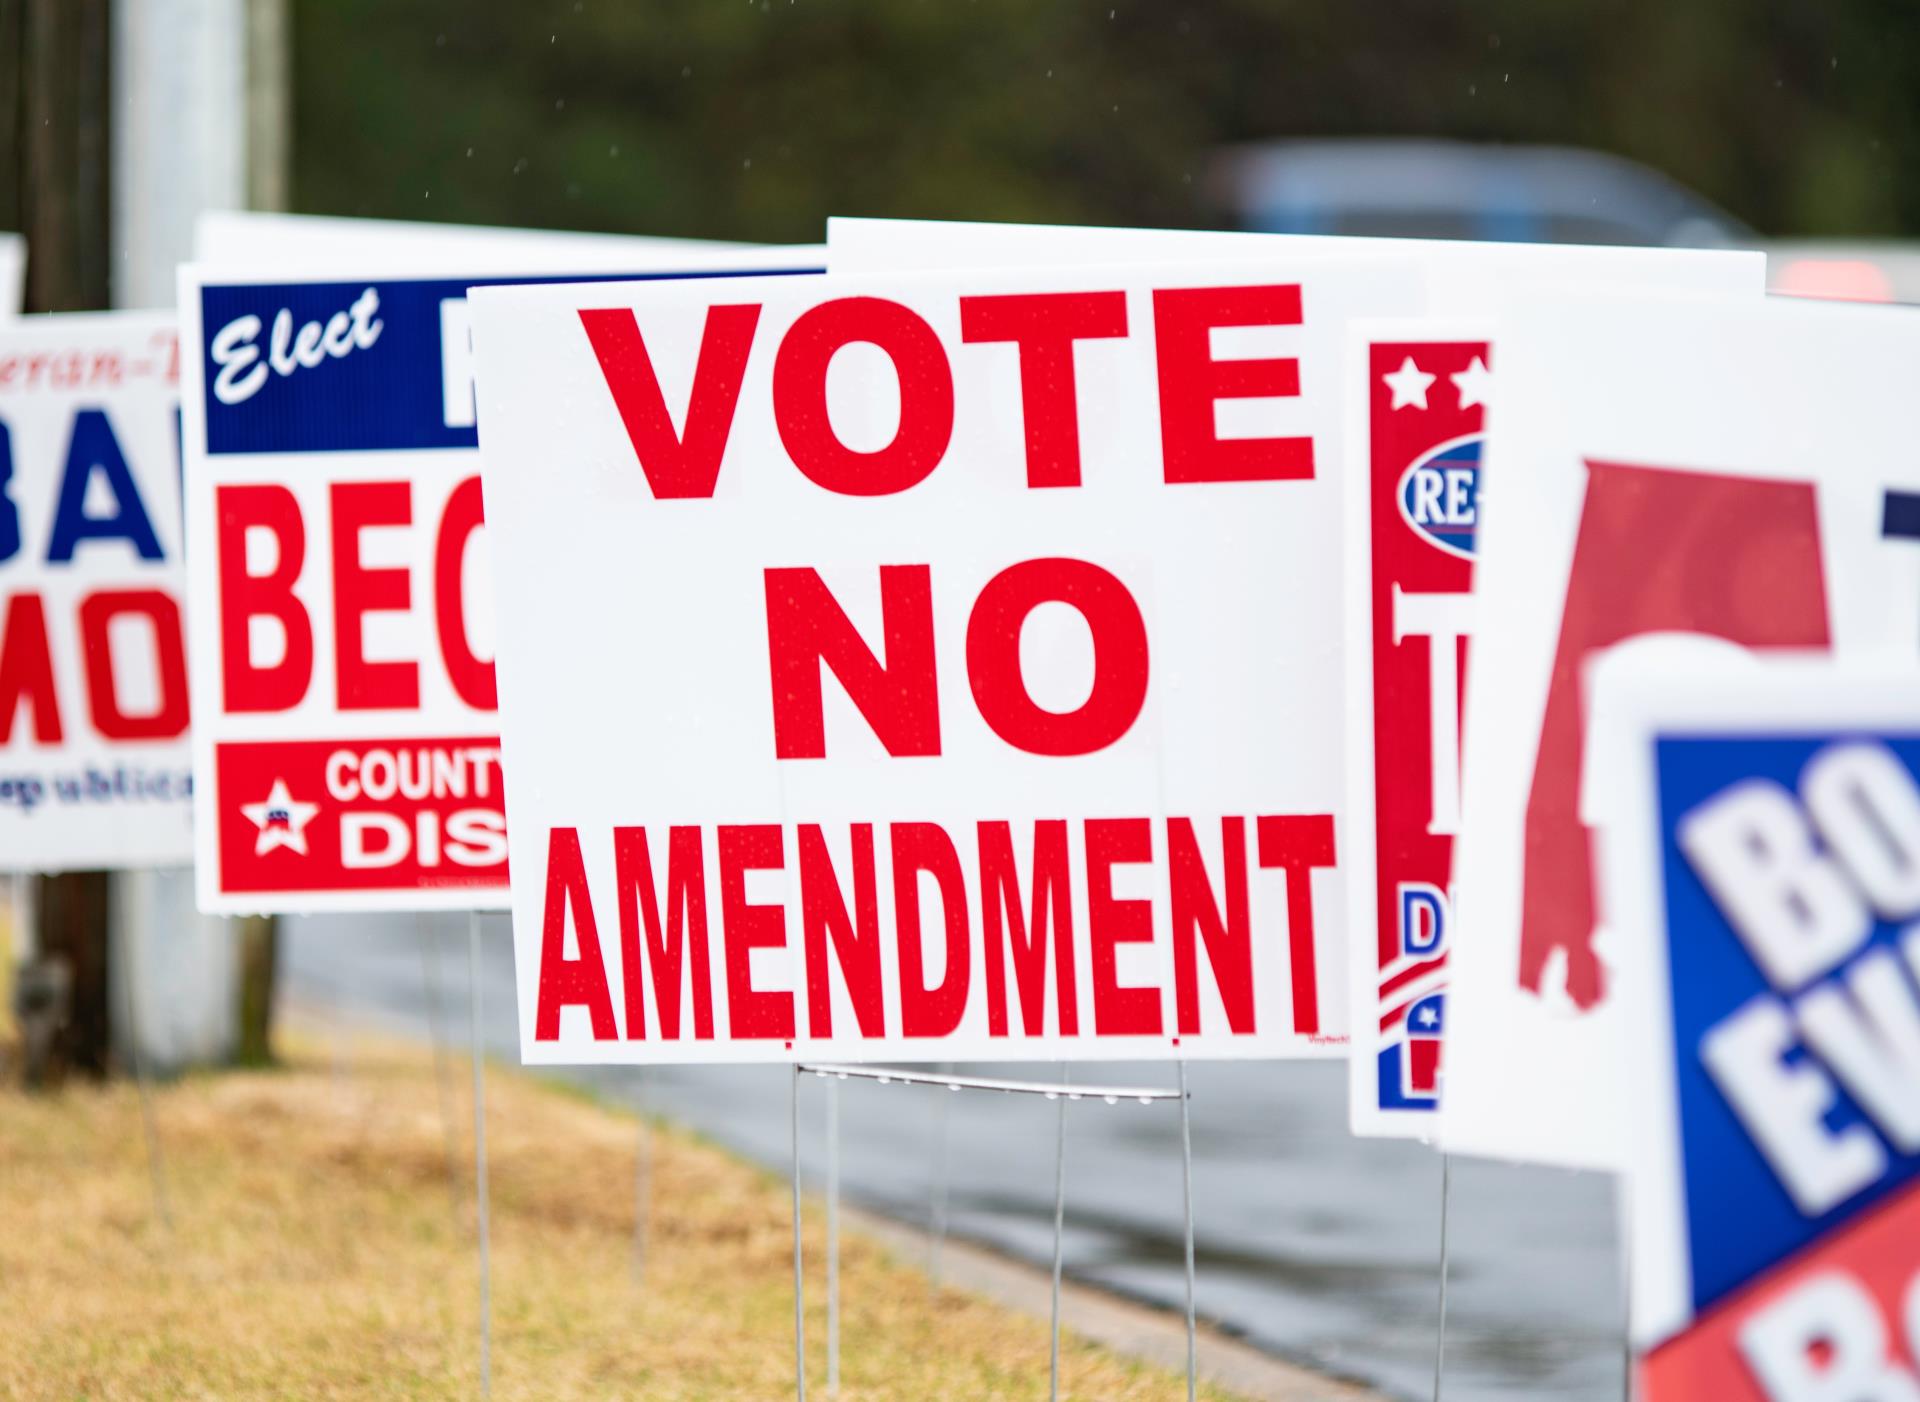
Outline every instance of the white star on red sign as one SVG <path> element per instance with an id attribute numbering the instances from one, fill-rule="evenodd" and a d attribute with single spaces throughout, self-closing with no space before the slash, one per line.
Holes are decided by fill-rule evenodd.
<path id="1" fill-rule="evenodd" d="M 285 847 L 302 856 L 309 854 L 304 830 L 318 812 L 319 805 L 293 799 L 283 779 L 276 778 L 265 801 L 240 805 L 241 813 L 258 828 L 255 855 L 263 855 L 279 847 Z"/>
<path id="2" fill-rule="evenodd" d="M 1437 376 L 1420 369 L 1409 355 L 1397 371 L 1381 376 L 1392 393 L 1391 409 L 1396 410 L 1410 406 L 1427 409 L 1427 393 Z"/>
<path id="3" fill-rule="evenodd" d="M 1491 374 L 1483 359 L 1476 355 L 1468 368 L 1449 377 L 1458 390 L 1461 409 L 1488 405 L 1491 401 Z"/>

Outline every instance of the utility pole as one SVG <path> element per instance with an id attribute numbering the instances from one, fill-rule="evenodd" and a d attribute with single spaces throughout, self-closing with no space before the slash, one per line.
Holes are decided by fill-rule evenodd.
<path id="1" fill-rule="evenodd" d="M 20 230 L 29 242 L 25 302 L 28 312 L 173 305 L 175 265 L 191 256 L 193 221 L 205 208 L 282 207 L 287 194 L 289 0 L 0 0 L 0 226 Z M 223 923 L 202 920 L 193 910 L 191 872 L 63 873 L 36 881 L 31 962 L 21 970 L 15 997 L 54 1027 L 43 1068 L 49 1080 L 71 1071 L 105 1074 L 116 1034 L 108 974 L 163 1002 L 166 1015 L 137 1018 L 153 1064 L 178 1065 L 239 1052 L 263 1060 L 272 986 L 274 931 L 271 921 L 242 922 L 238 945 Z"/>
<path id="2" fill-rule="evenodd" d="M 0 224 L 22 231 L 29 243 L 24 306 L 30 311 L 98 310 L 109 305 L 110 123 L 109 0 L 0 0 L 0 157 L 6 176 L 0 195 Z M 37 911 L 34 961 L 21 970 L 16 993 L 22 1007 L 52 1021 L 46 1060 L 35 1072 L 52 1079 L 71 1071 L 104 1075 L 109 1059 L 108 946 L 109 879 L 105 872 L 78 872 L 40 878 L 32 908 Z"/>

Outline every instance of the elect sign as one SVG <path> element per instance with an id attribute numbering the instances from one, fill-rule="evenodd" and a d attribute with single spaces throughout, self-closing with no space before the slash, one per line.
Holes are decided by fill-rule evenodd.
<path id="1" fill-rule="evenodd" d="M 497 571 L 523 1053 L 527 1061 L 780 1060 L 806 1055 L 1019 1057 L 1258 1056 L 1336 1052 L 1344 1041 L 1343 922 L 1337 883 L 1342 705 L 1339 585 L 1340 335 L 1349 316 L 1413 306 L 1414 280 L 1396 264 L 1141 273 L 483 291 L 475 297 L 487 493 Z"/>
<path id="2" fill-rule="evenodd" d="M 1632 758 L 1645 796 L 1606 833 L 1622 869 L 1610 874 L 1609 905 L 1631 922 L 1654 970 L 1638 1083 L 1645 1088 L 1634 1182 L 1636 1329 L 1644 1352 L 1641 1393 L 1651 1402 L 1708 1397 L 1776 1402 L 1920 1398 L 1920 978 L 1920 717 L 1909 676 L 1825 668 L 1746 668 L 1697 683 L 1676 700 L 1679 682 L 1647 677 L 1635 702 L 1649 712 Z"/>
<path id="3" fill-rule="evenodd" d="M 190 268 L 183 275 L 187 519 L 195 544 L 190 628 L 196 699 L 197 857 L 200 903 L 206 910 L 496 908 L 506 901 L 507 852 L 492 653 L 490 588 L 477 457 L 467 278 L 222 283 Z"/>

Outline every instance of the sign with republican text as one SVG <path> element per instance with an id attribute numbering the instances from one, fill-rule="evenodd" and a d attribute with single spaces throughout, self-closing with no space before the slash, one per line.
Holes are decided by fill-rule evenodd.
<path id="1" fill-rule="evenodd" d="M 528 1062 L 992 1058 L 1056 1059 L 1340 1055 L 1346 1040 L 1344 912 L 1337 864 L 1343 827 L 1341 549 L 1345 325 L 1356 316 L 1419 311 L 1416 277 L 1388 260 L 1289 267 L 1266 265 L 479 291 L 474 301 L 498 607 L 522 1052 Z"/>
<path id="2" fill-rule="evenodd" d="M 178 446 L 179 364 L 173 317 L 156 312 L 42 317 L 0 323 L 0 867 L 44 871 L 186 863 L 191 857 L 191 782 Z"/>

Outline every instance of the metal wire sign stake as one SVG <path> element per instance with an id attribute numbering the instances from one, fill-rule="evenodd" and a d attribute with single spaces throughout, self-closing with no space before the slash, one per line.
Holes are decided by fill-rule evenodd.
<path id="1" fill-rule="evenodd" d="M 1038 1095 L 1059 1102 L 1055 1188 L 1053 1283 L 1050 1355 L 1050 1398 L 1057 1402 L 1059 1381 L 1060 1288 L 1065 1184 L 1065 1103 L 1097 1096 L 1112 1106 L 1124 1099 L 1143 1104 L 1179 1100 L 1181 1109 L 1184 1198 L 1187 1350 L 1187 1389 L 1190 1402 L 1197 1392 L 1197 1346 L 1194 1305 L 1194 1228 L 1191 1185 L 1191 1155 L 1185 1063 L 1179 1062 L 1179 1088 L 1073 1086 L 1064 1073 L 1060 1082 L 1029 1082 L 996 1078 L 919 1072 L 883 1067 L 842 1064 L 795 1064 L 792 1082 L 792 1166 L 796 1397 L 805 1402 L 804 1297 L 798 1091 L 802 1074 L 813 1074 L 829 1081 L 829 1303 L 829 1388 L 838 1391 L 838 1335 L 837 1202 L 839 1184 L 837 1082 L 850 1078 L 942 1088 L 950 1092 L 969 1090 Z"/>
<path id="2" fill-rule="evenodd" d="M 120 981 L 127 1027 L 127 1043 L 138 1094 L 156 1215 L 163 1229 L 170 1231 L 172 1224 L 164 1158 L 153 1105 L 150 1080 L 146 1066 L 134 984 L 136 969 L 141 965 L 130 949 L 125 971 Z M 136 936 L 131 927 L 124 934 L 129 946 Z"/>

